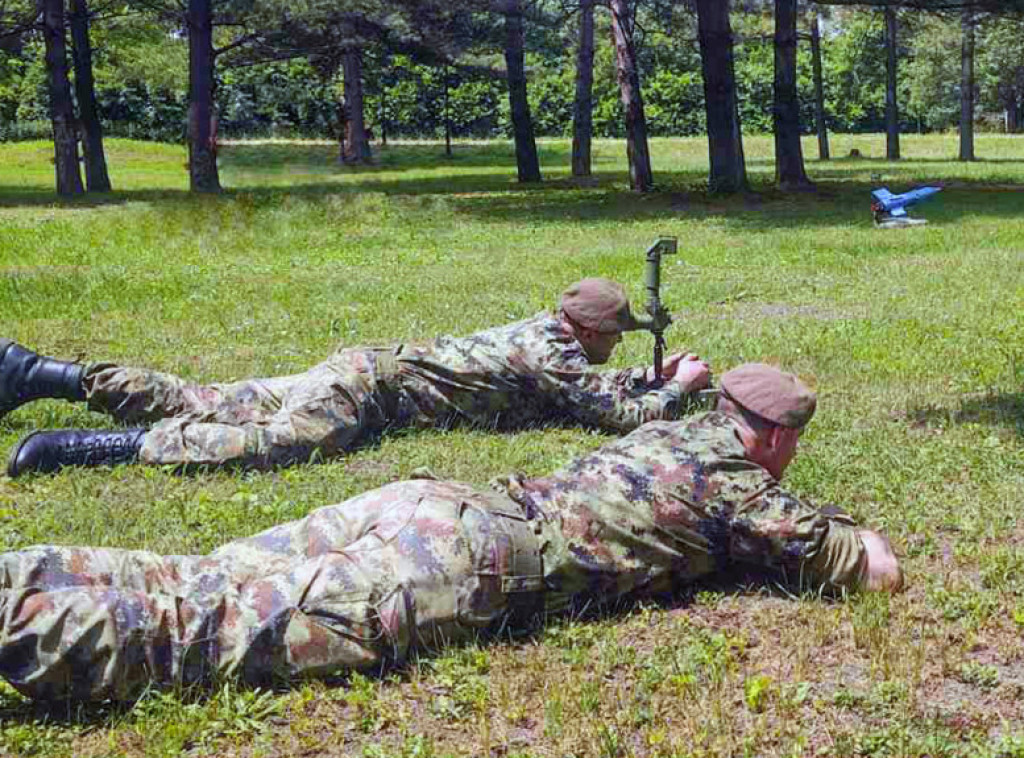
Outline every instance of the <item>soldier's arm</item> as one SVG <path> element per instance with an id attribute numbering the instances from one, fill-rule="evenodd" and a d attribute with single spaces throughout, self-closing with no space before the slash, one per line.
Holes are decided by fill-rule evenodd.
<path id="1" fill-rule="evenodd" d="M 773 486 L 748 499 L 736 508 L 731 517 L 729 554 L 734 560 L 756 564 L 783 571 L 787 579 L 801 587 L 857 588 L 863 584 L 867 589 L 897 589 L 869 581 L 869 552 L 862 535 L 851 518 L 842 513 L 826 514 L 804 503 L 778 486 Z"/>
<path id="2" fill-rule="evenodd" d="M 618 370 L 601 370 L 556 364 L 547 366 L 542 380 L 555 405 L 568 415 L 584 424 L 622 433 L 631 431 L 647 421 L 676 418 L 684 397 L 676 383 L 670 381 L 658 388 L 651 388 L 646 379 L 646 370 L 641 368 Z"/>

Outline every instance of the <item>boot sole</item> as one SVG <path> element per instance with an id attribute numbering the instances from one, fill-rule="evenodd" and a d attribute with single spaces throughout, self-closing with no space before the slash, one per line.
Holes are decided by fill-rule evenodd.
<path id="1" fill-rule="evenodd" d="M 12 339 L 0 338 L 0 365 L 2 365 L 7 353 L 12 346 L 16 344 Z M 0 419 L 1 419 L 16 406 L 8 407 L 0 403 Z"/>
<path id="2" fill-rule="evenodd" d="M 27 442 L 35 436 L 41 433 L 40 431 L 34 431 L 25 436 L 16 444 L 11 453 L 8 460 L 7 473 L 8 477 L 15 478 L 25 472 L 18 469 L 16 464 L 19 454 Z"/>

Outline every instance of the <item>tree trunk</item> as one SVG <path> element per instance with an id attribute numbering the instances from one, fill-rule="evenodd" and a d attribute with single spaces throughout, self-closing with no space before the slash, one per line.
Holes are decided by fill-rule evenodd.
<path id="1" fill-rule="evenodd" d="M 1021 115 L 1021 108 L 1016 96 L 1005 99 L 1005 131 L 1008 133 L 1016 133 L 1020 131 Z"/>
<path id="2" fill-rule="evenodd" d="M 92 52 L 89 31 L 89 11 L 86 0 L 71 0 L 70 26 L 73 45 L 73 59 L 75 71 L 75 88 L 83 134 L 83 147 L 87 190 L 91 192 L 110 192 L 111 186 L 104 154 L 102 131 L 96 100 L 92 68 Z"/>
<path id="3" fill-rule="evenodd" d="M 443 94 L 444 116 L 445 140 L 445 150 L 446 156 L 450 158 L 452 154 L 451 138 L 452 134 L 450 112 L 448 69 L 446 64 L 442 69 L 443 81 Z"/>
<path id="4" fill-rule="evenodd" d="M 55 153 L 54 159 L 57 194 L 67 196 L 84 193 L 78 159 L 78 138 L 68 75 L 65 34 L 64 0 L 43 0 L 44 33 L 46 52 L 45 57 L 48 76 L 49 101 Z"/>
<path id="5" fill-rule="evenodd" d="M 961 109 L 960 126 L 960 147 L 959 160 L 964 161 L 972 161 L 976 160 L 974 148 L 974 83 L 975 20 L 972 8 L 964 7 L 962 11 Z"/>
<path id="6" fill-rule="evenodd" d="M 886 6 L 884 11 L 886 26 L 885 45 L 886 43 L 887 79 L 885 104 L 886 108 L 886 125 L 887 141 L 886 145 L 887 159 L 892 160 L 900 160 L 899 129 L 899 117 L 897 97 L 897 19 L 895 9 L 891 6 Z"/>
<path id="7" fill-rule="evenodd" d="M 576 90 L 574 106 L 572 154 L 572 175 L 578 177 L 589 177 L 591 173 L 591 150 L 593 126 L 593 70 L 594 48 L 594 0 L 581 0 L 580 13 L 580 34 L 576 65 Z"/>
<path id="8" fill-rule="evenodd" d="M 372 163 L 372 154 L 366 132 L 362 80 L 362 60 L 361 51 L 357 48 L 350 48 L 345 50 L 342 56 L 343 80 L 345 107 L 345 134 L 343 154 L 343 162 L 349 165 Z"/>
<path id="9" fill-rule="evenodd" d="M 379 123 L 381 135 L 381 139 L 380 143 L 381 147 L 387 147 L 387 113 L 386 104 L 387 84 L 386 77 L 382 70 L 381 81 L 379 119 Z"/>
<path id="10" fill-rule="evenodd" d="M 216 154 L 217 148 L 214 127 L 214 100 L 213 95 L 215 62 L 212 40 L 212 0 L 189 0 L 186 18 L 189 43 L 189 87 L 190 93 L 189 116 L 189 166 L 191 191 L 209 193 L 221 191 Z"/>
<path id="11" fill-rule="evenodd" d="M 732 32 L 729 20 L 729 0 L 697 0 L 698 30 L 704 85 L 710 160 L 709 189 L 713 192 L 740 192 L 748 189 L 742 143 L 734 69 Z"/>
<path id="12" fill-rule="evenodd" d="M 830 159 L 829 140 L 825 115 L 823 71 L 819 19 L 816 9 L 812 16 L 811 39 L 813 75 L 815 95 L 815 118 L 819 152 L 819 160 L 826 161 Z"/>
<path id="13" fill-rule="evenodd" d="M 344 163 L 346 148 L 347 116 L 347 107 L 344 101 L 344 95 L 337 104 L 337 114 L 339 127 L 338 130 L 338 140 L 339 144 L 338 163 Z"/>
<path id="14" fill-rule="evenodd" d="M 630 182 L 631 189 L 637 192 L 646 192 L 654 188 L 639 74 L 637 66 L 633 41 L 634 21 L 634 8 L 629 0 L 610 0 L 612 19 L 612 32 L 616 55 L 617 72 L 621 101 L 624 106 Z"/>
<path id="15" fill-rule="evenodd" d="M 363 87 L 362 51 L 358 48 L 351 48 L 344 51 L 342 58 L 344 98 L 346 113 L 344 162 L 348 164 L 364 163 L 369 164 L 372 159 L 372 152 L 367 133 L 365 111 L 365 101 Z"/>
<path id="16" fill-rule="evenodd" d="M 507 0 L 505 15 L 505 49 L 511 117 L 514 136 L 518 175 L 519 182 L 537 182 L 541 180 L 539 164 L 527 94 L 524 54 L 523 14 L 520 0 Z"/>
<path id="17" fill-rule="evenodd" d="M 773 112 L 776 165 L 776 180 L 782 190 L 787 191 L 812 189 L 814 185 L 807 177 L 803 162 L 797 86 L 797 0 L 775 0 L 774 69 L 774 105 Z"/>

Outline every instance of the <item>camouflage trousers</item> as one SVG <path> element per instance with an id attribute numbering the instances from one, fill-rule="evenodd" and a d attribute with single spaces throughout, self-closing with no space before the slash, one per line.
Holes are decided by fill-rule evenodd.
<path id="1" fill-rule="evenodd" d="M 395 372 L 393 354 L 383 350 L 344 349 L 304 373 L 282 377 L 249 380 L 225 384 L 199 385 L 169 374 L 108 364 L 94 364 L 88 367 L 83 381 L 90 408 L 110 415 L 127 424 L 154 423 L 145 437 L 139 460 L 152 464 L 239 464 L 257 466 L 306 461 L 315 453 L 329 456 L 347 449 L 390 424 L 404 424 L 415 414 L 405 393 L 389 388 L 386 380 Z"/>
<path id="2" fill-rule="evenodd" d="M 161 556 L 150 552 L 92 548 L 38 547 L 0 555 L 0 675 L 25 695 L 47 699 L 131 698 L 147 686 L 189 685 L 229 676 L 253 683 L 370 669 L 405 660 L 413 650 L 422 653 L 518 622 L 511 614 L 542 598 L 537 541 L 517 505 L 507 498 L 454 482 L 412 481 L 396 483 L 314 512 L 308 517 L 226 545 L 207 556 Z"/>

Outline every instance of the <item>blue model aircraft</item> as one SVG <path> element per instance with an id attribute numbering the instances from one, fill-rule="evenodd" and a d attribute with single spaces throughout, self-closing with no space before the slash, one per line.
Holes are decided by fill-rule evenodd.
<path id="1" fill-rule="evenodd" d="M 893 194 L 885 187 L 871 191 L 874 201 L 871 207 L 875 222 L 882 225 L 889 221 L 894 225 L 917 223 L 924 223 L 923 219 L 912 219 L 907 216 L 906 208 L 920 202 L 941 191 L 941 187 L 933 186 L 925 186 L 900 194 Z"/>

